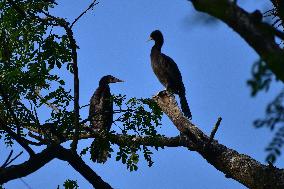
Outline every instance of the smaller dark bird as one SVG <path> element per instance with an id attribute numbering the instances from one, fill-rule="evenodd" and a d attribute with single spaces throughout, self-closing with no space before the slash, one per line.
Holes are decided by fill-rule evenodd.
<path id="1" fill-rule="evenodd" d="M 155 42 L 154 46 L 152 47 L 150 56 L 151 58 L 151 65 L 154 72 L 160 82 L 166 89 L 168 91 L 175 94 L 178 94 L 180 99 L 181 108 L 185 116 L 189 118 L 190 120 L 192 117 L 191 112 L 188 105 L 185 94 L 185 88 L 183 83 L 181 74 L 176 63 L 168 56 L 162 53 L 161 50 L 164 40 L 162 33 L 158 30 L 154 30 L 150 35 L 150 39 L 148 40 L 154 40 Z"/>
<path id="2" fill-rule="evenodd" d="M 123 81 L 110 75 L 106 75 L 101 78 L 99 82 L 99 86 L 96 90 L 91 98 L 90 103 L 89 113 L 89 117 L 92 128 L 106 135 L 110 130 L 111 126 L 113 122 L 113 103 L 109 85 L 111 83 L 123 82 Z M 109 155 L 110 145 L 109 141 L 102 139 L 95 139 L 93 143 L 92 144 L 92 149 L 94 149 L 93 156 L 92 154 L 92 159 L 96 162 L 101 163 L 105 163 Z"/>

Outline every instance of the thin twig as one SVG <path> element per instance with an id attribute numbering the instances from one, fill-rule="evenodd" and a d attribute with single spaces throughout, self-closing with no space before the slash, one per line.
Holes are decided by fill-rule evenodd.
<path id="1" fill-rule="evenodd" d="M 15 133 L 9 128 L 11 127 L 8 127 L 3 119 L 0 119 L 0 128 L 1 128 L 6 132 L 15 140 L 28 152 L 30 156 L 36 155 L 35 154 L 35 153 L 29 146 L 24 139 L 25 138 L 23 138 Z"/>
<path id="2" fill-rule="evenodd" d="M 7 167 L 9 165 L 20 156 L 24 153 L 23 152 L 22 150 L 21 152 L 9 161 L 6 165 Z"/>
<path id="3" fill-rule="evenodd" d="M 89 106 L 91 104 L 88 104 L 81 106 L 80 109 L 84 108 Z"/>
<path id="4" fill-rule="evenodd" d="M 56 112 L 59 113 L 60 112 L 58 108 L 53 104 L 45 100 L 44 97 L 40 94 L 40 90 L 38 87 L 35 91 L 36 96 L 38 96 L 43 102 L 45 104 Z"/>
<path id="5" fill-rule="evenodd" d="M 23 154 L 23 151 L 22 151 L 17 155 L 13 158 L 11 160 L 12 153 L 13 155 L 13 150 L 11 150 L 11 151 L 5 162 L 1 167 L 2 168 L 4 168 L 8 166 L 9 165 L 21 155 Z"/>
<path id="6" fill-rule="evenodd" d="M 1 168 L 5 168 L 7 165 L 7 164 L 9 161 L 13 153 L 13 150 L 11 150 L 8 156 L 3 164 L 2 164 Z"/>
<path id="7" fill-rule="evenodd" d="M 19 178 L 24 185 L 29 189 L 32 189 L 30 185 L 27 183 L 21 178 Z"/>
<path id="8" fill-rule="evenodd" d="M 223 118 L 219 117 L 210 135 L 210 137 L 207 145 L 208 145 L 212 142 L 217 131 L 222 120 L 222 119 Z"/>
<path id="9" fill-rule="evenodd" d="M 77 17 L 72 23 L 70 27 L 70 30 L 78 20 L 85 14 L 86 14 L 87 11 L 91 9 L 96 5 L 100 2 L 97 2 L 96 4 L 96 0 L 94 0 L 93 3 L 90 4 L 88 8 Z"/>

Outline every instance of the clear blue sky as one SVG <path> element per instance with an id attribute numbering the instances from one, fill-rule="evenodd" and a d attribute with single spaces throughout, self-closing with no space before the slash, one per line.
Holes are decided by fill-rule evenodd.
<path id="1" fill-rule="evenodd" d="M 251 65 L 258 57 L 254 51 L 240 37 L 224 24 L 220 23 L 213 26 L 205 26 L 197 22 L 192 5 L 186 0 L 175 1 L 167 0 L 130 0 L 101 0 L 93 12 L 86 14 L 74 27 L 75 36 L 80 47 L 79 54 L 79 69 L 80 79 L 81 105 L 87 104 L 91 95 L 98 85 L 98 81 L 103 75 L 111 74 L 127 82 L 110 86 L 113 94 L 126 94 L 130 97 L 150 97 L 163 89 L 151 69 L 149 55 L 153 42 L 146 42 L 152 30 L 159 29 L 164 33 L 165 42 L 163 52 L 172 57 L 179 66 L 187 92 L 187 98 L 193 114 L 193 122 L 202 129 L 205 133 L 209 134 L 218 117 L 222 116 L 223 120 L 216 136 L 219 142 L 242 153 L 248 154 L 259 161 L 264 163 L 265 155 L 264 149 L 273 135 L 267 129 L 258 130 L 252 127 L 253 120 L 263 116 L 266 104 L 271 101 L 280 88 L 278 85 L 274 85 L 269 93 L 262 93 L 255 98 L 251 98 L 249 89 L 246 84 L 246 80 L 250 78 Z M 183 148 L 165 149 L 153 153 L 154 166 L 149 168 L 143 159 L 139 164 L 138 172 L 129 172 L 124 165 L 112 158 L 104 165 L 95 164 L 86 158 L 87 162 L 101 177 L 115 188 L 122 189 L 126 188 L 147 189 L 155 188 L 172 189 L 189 188 L 200 189 L 239 189 L 246 188 L 234 180 L 225 178 L 224 174 L 218 171 L 196 153 Z M 58 160 L 54 160 L 43 168 L 27 177 L 23 178 L 33 189 L 54 189 L 68 179 L 77 180 L 80 188 L 91 188 L 91 185 L 87 182 L 66 163 Z M 64 17 L 71 21 L 75 18 L 88 6 L 91 1 L 58 0 L 59 6 L 53 11 L 56 15 Z M 176 136 L 178 132 L 165 115 L 163 119 L 162 133 L 168 136 Z M 246 3 L 240 2 L 244 8 L 251 11 L 257 8 L 263 9 L 268 1 Z M 21 180 L 14 180 L 4 186 L 9 189 L 26 188 Z M 5 158 L 8 152 L 1 141 L 0 146 L 0 163 Z M 92 141 L 87 140 L 80 143 L 81 148 Z M 72 81 L 72 75 L 66 73 L 64 77 Z M 86 111 L 82 111 L 82 115 L 86 116 Z M 277 163 L 281 168 L 284 164 Z"/>

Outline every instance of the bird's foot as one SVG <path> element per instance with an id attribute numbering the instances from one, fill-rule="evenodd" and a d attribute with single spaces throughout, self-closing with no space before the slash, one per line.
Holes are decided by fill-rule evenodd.
<path id="1" fill-rule="evenodd" d="M 167 95 L 168 91 L 166 89 L 161 91 L 156 95 L 158 96 L 163 95 Z"/>
<path id="2" fill-rule="evenodd" d="M 161 91 L 156 95 L 160 96 L 158 95 L 166 95 L 171 96 L 175 94 L 170 90 L 169 89 L 165 89 Z"/>

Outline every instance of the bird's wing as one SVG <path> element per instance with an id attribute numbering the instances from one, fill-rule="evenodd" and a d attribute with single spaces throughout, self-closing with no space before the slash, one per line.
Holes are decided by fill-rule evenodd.
<path id="1" fill-rule="evenodd" d="M 176 85 L 180 85 L 180 82 L 182 82 L 182 78 L 181 74 L 177 65 L 174 61 L 173 59 L 166 55 L 162 53 L 161 52 L 161 56 L 160 59 L 161 63 L 165 65 L 166 67 L 165 72 L 166 70 L 166 73 L 170 80 L 171 81 Z"/>
<path id="2" fill-rule="evenodd" d="M 101 88 L 97 88 L 92 97 L 91 98 L 90 102 L 89 115 L 94 114 L 97 112 L 101 111 L 100 108 L 100 107 L 104 107 L 102 105 L 103 101 L 102 103 L 103 90 Z"/>

